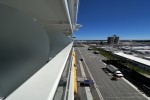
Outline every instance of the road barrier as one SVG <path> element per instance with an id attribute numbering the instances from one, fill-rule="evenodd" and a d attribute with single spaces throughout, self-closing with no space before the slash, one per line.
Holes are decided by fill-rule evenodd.
<path id="1" fill-rule="evenodd" d="M 77 92 L 77 74 L 76 61 L 76 54 L 74 50 L 73 51 L 73 62 L 74 74 L 74 93 L 76 96 Z"/>

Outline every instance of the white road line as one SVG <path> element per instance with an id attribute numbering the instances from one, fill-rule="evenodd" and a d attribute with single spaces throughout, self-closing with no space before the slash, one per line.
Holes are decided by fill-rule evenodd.
<path id="1" fill-rule="evenodd" d="M 103 64 L 106 66 L 106 64 L 104 62 Z"/>
<path id="2" fill-rule="evenodd" d="M 93 100 L 93 98 L 89 87 L 85 87 L 86 94 L 87 96 L 87 100 Z M 81 62 L 82 61 L 79 61 L 81 72 L 82 76 L 86 79 L 87 79 L 86 76 L 83 66 Z"/>
<path id="3" fill-rule="evenodd" d="M 100 59 L 100 63 L 101 61 L 106 67 L 106 64 L 102 61 Z"/>
<path id="4" fill-rule="evenodd" d="M 83 66 L 81 62 L 82 61 L 79 61 L 81 72 L 83 78 L 84 76 L 84 79 L 87 79 L 86 76 Z"/>
<path id="5" fill-rule="evenodd" d="M 104 100 L 104 98 L 103 98 L 101 93 L 92 75 L 88 67 L 87 66 L 86 62 L 83 57 L 82 54 L 78 48 L 79 53 L 80 53 L 83 60 L 85 64 L 85 66 L 91 78 L 94 82 L 94 86 L 97 92 L 100 99 L 100 100 Z"/>

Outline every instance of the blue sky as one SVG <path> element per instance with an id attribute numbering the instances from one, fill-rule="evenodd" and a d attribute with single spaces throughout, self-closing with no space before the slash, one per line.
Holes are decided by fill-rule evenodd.
<path id="1" fill-rule="evenodd" d="M 79 31 L 75 32 L 76 39 L 81 40 L 79 39 L 88 40 L 103 40 L 107 39 L 108 36 L 116 35 L 120 36 L 121 39 L 145 39 L 150 40 L 150 0 L 80 0 L 78 18 L 78 23 L 83 25 L 83 26 Z"/>

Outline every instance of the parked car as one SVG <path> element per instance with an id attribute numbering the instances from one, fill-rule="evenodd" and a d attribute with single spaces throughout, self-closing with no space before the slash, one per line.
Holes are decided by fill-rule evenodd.
<path id="1" fill-rule="evenodd" d="M 96 54 L 99 54 L 99 51 L 95 51 L 92 53 Z"/>
<path id="2" fill-rule="evenodd" d="M 80 60 L 81 61 L 83 61 L 82 57 Z"/>
<path id="3" fill-rule="evenodd" d="M 92 50 L 92 48 L 88 48 L 87 50 Z"/>

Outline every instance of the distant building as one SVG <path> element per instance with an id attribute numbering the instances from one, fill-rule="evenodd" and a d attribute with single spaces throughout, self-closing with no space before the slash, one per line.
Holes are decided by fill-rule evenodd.
<path id="1" fill-rule="evenodd" d="M 115 44 L 119 44 L 119 37 L 115 35 L 107 38 L 107 43 L 111 45 Z"/>
<path id="2" fill-rule="evenodd" d="M 113 44 L 114 42 L 114 37 L 108 37 L 107 42 L 109 44 Z"/>
<path id="3" fill-rule="evenodd" d="M 119 44 L 119 37 L 117 36 L 113 37 L 116 38 L 114 40 L 114 44 Z"/>

